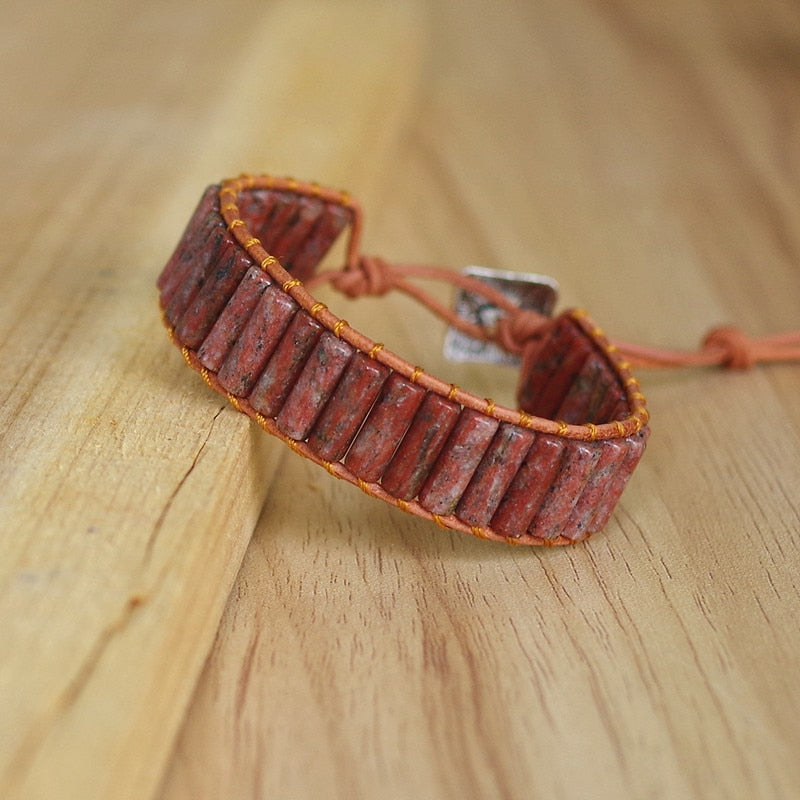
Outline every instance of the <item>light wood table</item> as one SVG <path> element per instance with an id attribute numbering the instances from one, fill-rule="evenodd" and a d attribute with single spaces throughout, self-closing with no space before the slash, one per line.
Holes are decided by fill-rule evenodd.
<path id="1" fill-rule="evenodd" d="M 389 259 L 545 272 L 560 280 L 563 306 L 581 305 L 617 339 L 692 349 L 713 324 L 735 323 L 757 336 L 800 325 L 800 10 L 784 2 L 522 0 L 497 3 L 240 0 L 225 4 L 91 2 L 31 4 L 10 0 L 3 11 L 0 164 L 5 184 L 0 221 L 0 795 L 4 798 L 696 798 L 792 798 L 800 795 L 800 556 L 800 366 L 642 372 L 654 429 L 647 453 L 607 530 L 575 548 L 546 550 L 509 548 L 440 529 L 375 501 L 302 460 L 252 426 L 188 371 L 160 325 L 154 283 L 205 184 L 244 171 L 286 174 L 351 190 L 367 209 L 366 249 Z M 348 301 L 325 297 L 338 313 L 415 362 L 475 392 L 512 402 L 514 375 L 496 368 L 450 366 L 439 353 L 440 323 L 401 297 Z"/>

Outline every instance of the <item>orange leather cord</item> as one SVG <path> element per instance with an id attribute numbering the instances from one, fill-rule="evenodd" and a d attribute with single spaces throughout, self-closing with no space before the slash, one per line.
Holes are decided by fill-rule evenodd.
<path id="1" fill-rule="evenodd" d="M 511 353 L 523 353 L 528 342 L 538 339 L 550 319 L 531 310 L 521 309 L 500 292 L 480 280 L 440 267 L 410 264 L 390 264 L 379 258 L 360 256 L 344 269 L 318 274 L 308 282 L 309 289 L 326 281 L 350 298 L 357 298 L 366 295 L 381 295 L 393 289 L 401 291 L 427 307 L 450 325 L 473 338 L 494 341 Z M 735 326 L 720 326 L 709 331 L 696 351 L 672 350 L 612 340 L 621 355 L 634 366 L 651 368 L 720 366 L 735 369 L 747 369 L 759 363 L 800 361 L 800 330 L 764 337 L 751 337 Z M 421 288 L 409 282 L 408 278 L 426 278 L 444 281 L 483 297 L 507 313 L 492 330 L 464 320 L 455 311 L 441 303 Z"/>

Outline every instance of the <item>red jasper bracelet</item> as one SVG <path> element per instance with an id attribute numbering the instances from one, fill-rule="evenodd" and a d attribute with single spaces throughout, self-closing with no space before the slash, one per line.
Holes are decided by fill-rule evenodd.
<path id="1" fill-rule="evenodd" d="M 645 400 L 626 360 L 583 311 L 568 311 L 553 319 L 518 305 L 480 280 L 433 267 L 394 266 L 358 255 L 362 212 L 347 194 L 288 179 L 243 176 L 208 188 L 158 282 L 165 325 L 187 361 L 211 387 L 299 453 L 373 496 L 446 527 L 513 544 L 568 544 L 603 529 L 645 447 L 648 432 Z M 464 332 L 522 356 L 518 409 L 508 408 L 436 378 L 357 331 L 312 296 L 308 290 L 324 280 L 351 296 L 399 288 L 420 300 Z M 501 313 L 491 326 L 460 320 L 407 281 L 414 276 L 442 278 L 483 297 Z M 343 269 L 314 275 L 315 269 L 336 238 L 349 227 L 348 261 Z"/>

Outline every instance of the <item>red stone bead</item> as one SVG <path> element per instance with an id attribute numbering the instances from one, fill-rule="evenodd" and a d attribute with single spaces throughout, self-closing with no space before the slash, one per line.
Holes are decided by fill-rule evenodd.
<path id="1" fill-rule="evenodd" d="M 560 345 L 567 349 L 552 354 L 549 360 L 552 368 L 547 376 L 542 376 L 544 382 L 540 387 L 534 402 L 532 413 L 545 418 L 554 418 L 559 408 L 586 360 L 592 353 L 594 349 L 593 343 L 573 324 L 572 330 L 566 329 Z"/>
<path id="2" fill-rule="evenodd" d="M 215 269 L 220 260 L 231 253 L 236 245 L 221 218 L 217 214 L 206 238 L 198 237 L 195 243 L 194 255 L 189 268 L 179 285 L 175 288 L 165 309 L 165 317 L 173 326 L 177 325 L 209 274 Z"/>
<path id="3" fill-rule="evenodd" d="M 618 439 L 605 441 L 599 444 L 600 450 L 600 457 L 572 511 L 568 521 L 563 530 L 563 535 L 571 539 L 580 539 L 593 531 L 588 531 L 588 526 L 595 515 L 598 507 L 610 489 L 614 478 L 628 451 L 625 440 Z"/>
<path id="4" fill-rule="evenodd" d="M 341 232 L 352 220 L 352 211 L 338 206 L 326 205 L 324 211 L 310 235 L 293 256 L 291 266 L 293 275 L 302 280 L 306 280 L 314 271 Z"/>
<path id="5" fill-rule="evenodd" d="M 239 397 L 247 396 L 282 338 L 287 327 L 298 309 L 297 303 L 276 285 L 271 283 L 264 291 L 244 329 L 223 363 L 219 370 L 218 379 L 223 388 Z"/>
<path id="6" fill-rule="evenodd" d="M 433 393 L 428 393 L 382 477 L 381 482 L 384 489 L 396 498 L 408 500 L 416 496 L 423 484 L 457 421 L 460 411 L 459 405 Z"/>
<path id="7" fill-rule="evenodd" d="M 396 373 L 392 373 L 385 383 L 378 399 L 375 403 L 345 458 L 345 465 L 358 477 L 367 482 L 375 482 L 380 478 L 424 399 L 426 392 L 423 388 L 410 382 Z"/>
<path id="8" fill-rule="evenodd" d="M 472 409 L 464 408 L 461 413 L 455 426 L 433 467 L 419 494 L 419 503 L 425 508 L 433 513 L 443 515 L 452 513 L 454 510 L 494 437 L 499 425 L 498 421 Z"/>
<path id="9" fill-rule="evenodd" d="M 625 392 L 617 379 L 614 379 L 612 384 L 608 388 L 605 397 L 599 402 L 594 421 L 600 424 L 627 417 L 630 412 L 629 404 Z"/>
<path id="10" fill-rule="evenodd" d="M 191 269 L 197 255 L 198 244 L 206 240 L 213 225 L 220 222 L 217 210 L 217 201 L 219 186 L 213 185 L 206 189 L 176 248 L 157 281 L 157 285 L 161 292 L 161 306 L 166 308 L 178 286 L 182 284 Z"/>
<path id="11" fill-rule="evenodd" d="M 248 228 L 254 236 L 259 237 L 275 206 L 276 196 L 275 190 L 257 189 L 252 189 L 241 194 L 237 203 L 241 217 L 245 221 Z"/>
<path id="12" fill-rule="evenodd" d="M 296 313 L 254 387 L 249 397 L 250 404 L 265 416 L 275 418 L 303 368 L 323 329 L 321 325 L 304 311 L 300 310 Z"/>
<path id="13" fill-rule="evenodd" d="M 324 331 L 305 364 L 296 382 L 276 418 L 276 425 L 284 434 L 296 440 L 303 440 L 307 437 L 319 414 L 332 393 L 354 352 L 354 348 L 328 331 Z"/>
<path id="14" fill-rule="evenodd" d="M 246 273 L 252 265 L 252 261 L 247 253 L 239 247 L 233 247 L 222 255 L 215 268 L 211 270 L 203 284 L 181 318 L 176 328 L 176 334 L 179 340 L 192 349 L 198 348 L 209 333 Z"/>
<path id="15" fill-rule="evenodd" d="M 544 539 L 555 539 L 561 534 L 600 456 L 600 443 L 590 443 L 571 440 L 566 443 L 565 453 L 562 458 L 558 474 L 550 486 L 529 528 L 529 533 Z"/>
<path id="16" fill-rule="evenodd" d="M 536 514 L 550 486 L 558 476 L 565 447 L 565 440 L 543 434 L 537 434 L 532 446 L 491 520 L 491 527 L 499 533 L 507 537 L 518 538 L 525 533 Z"/>
<path id="17" fill-rule="evenodd" d="M 580 371 L 575 377 L 561 404 L 555 413 L 556 418 L 571 424 L 579 424 L 587 422 L 594 422 L 597 409 L 613 381 L 613 377 L 605 363 L 605 359 L 598 353 L 591 353 L 586 359 Z"/>
<path id="18" fill-rule="evenodd" d="M 620 441 L 624 442 L 627 451 L 624 459 L 615 471 L 614 475 L 596 508 L 595 514 L 587 525 L 588 532 L 596 532 L 601 530 L 607 523 L 630 477 L 644 452 L 649 433 L 649 429 L 645 427 L 638 433 Z"/>
<path id="19" fill-rule="evenodd" d="M 550 325 L 536 351 L 535 358 L 523 357 L 518 395 L 519 407 L 526 412 L 541 416 L 545 415 L 540 412 L 541 404 L 539 399 L 551 376 L 559 370 L 565 355 L 570 352 L 574 344 L 586 337 L 577 330 L 575 323 L 569 317 L 561 316 Z"/>
<path id="20" fill-rule="evenodd" d="M 456 516 L 470 525 L 483 527 L 488 524 L 519 469 L 534 440 L 533 432 L 508 423 L 503 422 L 482 459 L 457 506 Z"/>
<path id="21" fill-rule="evenodd" d="M 335 390 L 317 421 L 308 439 L 309 448 L 321 458 L 328 461 L 338 461 L 344 456 L 349 446 L 365 419 L 389 373 L 389 369 L 363 353 L 357 352 L 347 368 Z"/>
<path id="22" fill-rule="evenodd" d="M 312 198 L 299 198 L 297 204 L 297 216 L 292 224 L 273 245 L 271 252 L 284 266 L 288 271 L 293 272 L 292 260 L 312 231 L 324 211 L 324 205 L 321 200 Z"/>
<path id="23" fill-rule="evenodd" d="M 271 283 L 267 274 L 258 267 L 251 267 L 248 271 L 201 346 L 198 351 L 198 358 L 205 367 L 216 372 L 238 339 L 267 286 Z"/>
<path id="24" fill-rule="evenodd" d="M 265 249 L 271 253 L 277 243 L 291 225 L 297 214 L 297 208 L 298 196 L 287 193 L 277 193 L 275 197 L 275 204 L 272 212 L 268 220 L 263 227 L 260 238 Z"/>

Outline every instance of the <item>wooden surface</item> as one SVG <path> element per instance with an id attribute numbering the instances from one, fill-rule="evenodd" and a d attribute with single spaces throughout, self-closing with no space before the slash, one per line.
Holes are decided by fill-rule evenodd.
<path id="1" fill-rule="evenodd" d="M 13 1 L 4 12 L 2 149 L 3 198 L 0 340 L 0 797 L 155 798 L 791 798 L 800 788 L 800 591 L 800 366 L 778 366 L 741 373 L 686 371 L 641 374 L 654 420 L 649 450 L 605 533 L 568 550 L 521 550 L 444 531 L 381 504 L 298 459 L 213 396 L 168 343 L 156 311 L 153 283 L 205 183 L 245 170 L 286 173 L 352 189 L 367 208 L 366 248 L 389 258 L 548 272 L 561 282 L 563 303 L 583 305 L 616 338 L 690 348 L 714 324 L 735 322 L 757 335 L 798 327 L 800 309 L 800 10 L 786 2 L 686 0 L 657 4 L 579 0 L 485 3 L 235 2 L 219 5 L 79 2 L 30 8 Z M 438 322 L 400 297 L 348 302 L 328 296 L 342 316 L 427 368 L 476 392 L 511 399 L 513 374 L 443 363 Z"/>

